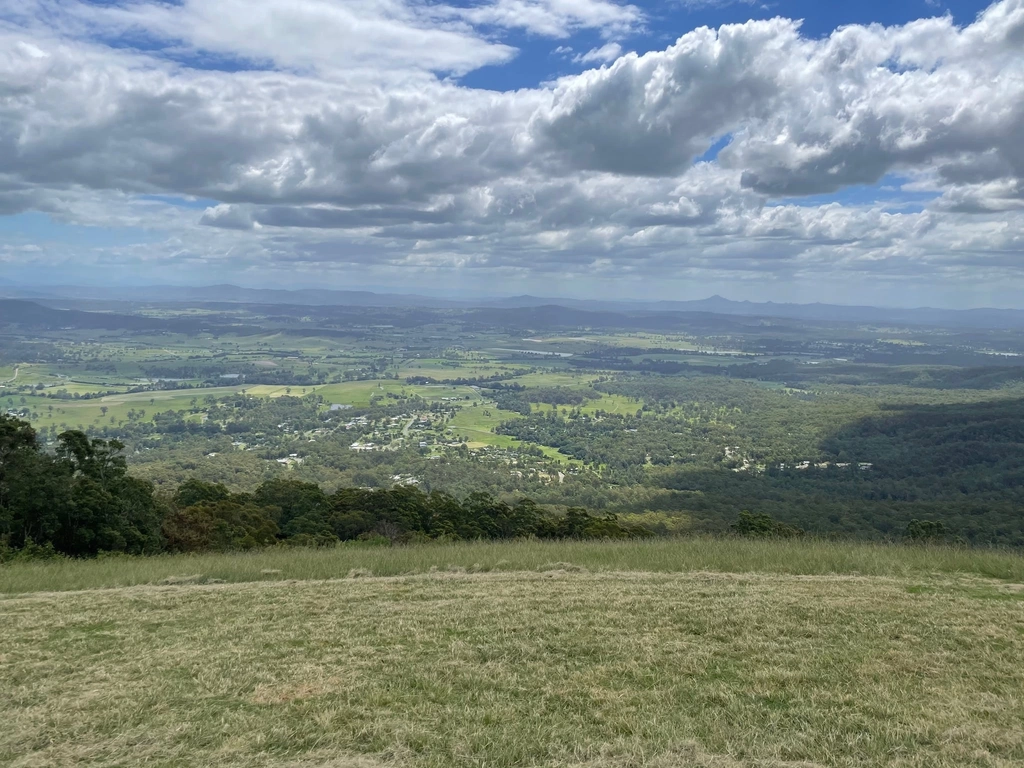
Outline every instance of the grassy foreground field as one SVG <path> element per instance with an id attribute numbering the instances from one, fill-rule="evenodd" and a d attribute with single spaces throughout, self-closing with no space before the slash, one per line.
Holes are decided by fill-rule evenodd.
<path id="1" fill-rule="evenodd" d="M 274 548 L 238 553 L 39 561 L 0 565 L 0 596 L 29 592 L 76 590 L 176 583 L 325 580 L 361 575 L 384 576 L 413 575 L 439 570 L 478 572 L 501 571 L 538 571 L 563 562 L 590 571 L 772 573 L 796 575 L 847 575 L 900 577 L 967 576 L 1024 583 L 1024 556 L 1014 551 L 892 545 L 807 539 L 794 540 L 722 539 L 709 536 L 615 542 L 561 541 L 468 542 L 391 547 L 348 545 L 325 549 Z"/>
<path id="2" fill-rule="evenodd" d="M 2 566 L 0 608 L 0 765 L 300 766 L 342 768 L 513 766 L 615 767 L 1014 766 L 1024 764 L 1024 559 L 1012 554 L 835 544 L 696 540 L 634 544 L 538 543 L 264 552 L 251 554 Z M 237 583 L 198 583 L 223 578 Z"/>

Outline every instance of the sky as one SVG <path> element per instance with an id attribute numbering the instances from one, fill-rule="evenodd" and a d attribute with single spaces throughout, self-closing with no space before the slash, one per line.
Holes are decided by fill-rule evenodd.
<path id="1" fill-rule="evenodd" d="M 1024 306 L 1024 1 L 864 0 L 860 2 L 693 0 L 0 0 L 0 283 L 124 285 L 232 283 L 251 287 L 364 289 L 456 296 L 538 295 L 587 298 L 694 299 L 719 294 L 734 299 L 940 307 Z"/>

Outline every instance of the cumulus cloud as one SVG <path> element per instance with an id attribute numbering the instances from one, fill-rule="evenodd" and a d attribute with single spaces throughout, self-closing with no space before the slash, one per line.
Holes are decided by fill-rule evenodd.
<path id="1" fill-rule="evenodd" d="M 972 264 L 1012 271 L 1024 224 L 1024 0 L 1001 0 L 963 28 L 945 16 L 894 27 L 847 26 L 820 40 L 802 34 L 799 22 L 782 18 L 692 30 L 662 51 L 626 54 L 612 39 L 575 59 L 604 66 L 531 88 L 502 92 L 469 88 L 447 75 L 507 61 L 517 53 L 494 30 L 519 29 L 559 40 L 584 27 L 610 38 L 643 26 L 643 13 L 630 4 L 605 0 L 495 0 L 467 6 L 406 0 L 196 0 L 95 4 L 64 0 L 28 0 L 0 16 L 0 214 L 40 211 L 91 226 L 119 220 L 166 233 L 166 248 L 150 244 L 151 258 L 235 258 L 259 264 L 370 264 L 395 267 L 687 275 L 693 269 L 734 274 L 800 274 L 837 269 L 907 275 L 923 269 L 960 270 Z M 855 205 L 802 199 L 888 178 L 923 198 L 908 211 L 884 200 Z M 139 201 L 151 195 L 182 195 L 214 201 L 203 211 Z M 158 41 L 144 48 L 111 43 L 128 39 Z M 213 67 L 202 57 L 214 53 L 233 65 Z M 711 145 L 723 145 L 715 158 L 702 160 Z"/>
<path id="2" fill-rule="evenodd" d="M 250 213 L 239 206 L 228 204 L 220 204 L 208 208 L 204 211 L 200 219 L 200 224 L 226 229 L 245 230 L 254 229 L 255 223 Z"/>

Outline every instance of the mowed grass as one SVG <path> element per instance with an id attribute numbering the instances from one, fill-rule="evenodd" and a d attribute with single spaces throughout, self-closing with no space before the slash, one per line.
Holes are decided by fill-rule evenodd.
<path id="1" fill-rule="evenodd" d="M 841 766 L 1017 766 L 1024 761 L 1024 600 L 1010 585 L 931 577 L 926 586 L 904 578 L 704 573 L 590 572 L 557 563 L 539 572 L 434 574 L 321 581 L 140 587 L 67 593 L 36 593 L 0 600 L 4 642 L 0 654 L 0 764 L 15 766 L 289 766 L 345 768 L 421 767 L 724 768 Z"/>
<path id="2" fill-rule="evenodd" d="M 416 358 L 408 358 L 400 362 L 399 375 L 400 379 L 418 376 L 430 377 L 440 381 L 448 379 L 471 378 L 477 377 L 484 378 L 510 371 L 512 367 L 494 362 L 464 363 L 458 367 L 446 366 L 435 360 L 423 360 Z"/>
<path id="3" fill-rule="evenodd" d="M 528 388 L 537 387 L 555 387 L 559 386 L 578 389 L 587 387 L 599 377 L 595 375 L 587 375 L 576 373 L 549 371 L 523 375 L 511 380 Z"/>

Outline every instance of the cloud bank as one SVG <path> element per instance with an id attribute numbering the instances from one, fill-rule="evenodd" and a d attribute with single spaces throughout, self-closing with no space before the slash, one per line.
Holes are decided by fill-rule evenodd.
<path id="1" fill-rule="evenodd" d="M 148 234 L 140 242 L 72 256 L 110 264 L 235 264 L 255 275 L 283 269 L 312 276 L 356 267 L 415 275 L 459 272 L 499 281 L 508 277 L 659 280 L 921 279 L 1002 282 L 1024 278 L 1024 0 L 1002 0 L 962 28 L 945 16 L 894 27 L 848 25 L 819 40 L 802 35 L 799 22 L 784 18 L 692 30 L 660 52 L 622 54 L 624 36 L 642 33 L 646 19 L 636 6 L 609 0 L 495 0 L 467 7 L 411 0 L 185 0 L 180 6 L 142 0 L 102 5 L 66 0 L 25 0 L 0 12 L 0 216 L 37 211 L 76 225 L 131 228 Z M 516 49 L 502 39 L 510 29 L 558 42 L 586 29 L 607 41 L 576 60 L 602 66 L 526 89 L 502 92 L 465 87 L 458 76 L 485 66 L 515 66 Z M 64 247 L 32 254 L 37 260 L 70 258 Z"/>

